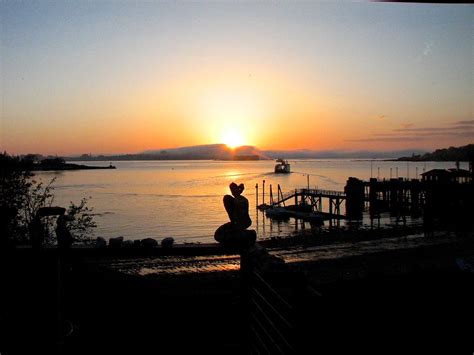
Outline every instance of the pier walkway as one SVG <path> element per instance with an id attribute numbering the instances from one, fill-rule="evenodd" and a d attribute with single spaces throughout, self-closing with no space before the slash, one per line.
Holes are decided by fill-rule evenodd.
<path id="1" fill-rule="evenodd" d="M 275 202 L 271 192 L 270 197 L 270 206 L 274 207 L 283 205 L 285 207 L 285 202 L 293 200 L 295 206 L 306 205 L 310 205 L 313 212 L 318 212 L 322 213 L 328 218 L 345 218 L 345 216 L 341 214 L 341 205 L 346 199 L 346 193 L 340 191 L 313 189 L 306 189 L 304 188 L 291 191 L 284 194 L 278 185 L 278 197 Z M 323 199 L 328 199 L 328 212 L 323 212 Z"/>

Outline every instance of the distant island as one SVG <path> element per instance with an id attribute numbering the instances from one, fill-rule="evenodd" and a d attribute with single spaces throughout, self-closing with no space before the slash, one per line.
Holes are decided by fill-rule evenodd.
<path id="1" fill-rule="evenodd" d="M 229 161 L 256 161 L 260 160 L 260 156 L 256 155 L 236 155 L 228 159 L 220 159 L 218 160 Z"/>
<path id="2" fill-rule="evenodd" d="M 412 156 L 405 157 L 401 157 L 396 160 L 401 161 L 474 161 L 474 144 L 467 144 L 469 145 L 458 147 L 451 147 L 443 149 L 438 149 L 431 153 L 419 154 L 412 154 Z"/>
<path id="3" fill-rule="evenodd" d="M 263 152 L 252 146 L 245 146 L 237 147 L 233 149 L 224 144 L 214 144 L 210 145 L 204 145 L 176 148 L 171 149 L 151 150 L 133 154 L 107 155 L 101 155 L 83 154 L 79 156 L 65 158 L 69 161 L 108 161 L 106 160 L 117 161 L 146 160 L 214 160 L 235 161 L 266 160 L 271 159 Z"/>
<path id="4" fill-rule="evenodd" d="M 291 159 L 393 159 L 410 154 L 424 154 L 426 151 L 416 150 L 374 151 L 326 150 L 312 150 L 308 149 L 288 150 L 261 150 L 253 146 L 242 146 L 233 149 L 224 144 L 211 144 L 209 145 L 203 145 L 166 149 L 149 150 L 137 153 L 119 154 L 108 155 L 100 154 L 95 155 L 91 154 L 84 154 L 75 156 L 65 157 L 69 161 L 130 161 L 135 160 L 139 161 L 168 160 L 218 160 L 229 161 L 258 160 Z"/>
<path id="5" fill-rule="evenodd" d="M 69 170 L 86 170 L 107 169 L 115 169 L 116 167 L 111 164 L 108 166 L 90 166 L 78 164 L 68 163 L 67 164 L 63 158 L 47 158 L 34 163 L 31 166 L 31 171 L 46 171 Z"/>
<path id="6" fill-rule="evenodd" d="M 60 158 L 52 156 L 44 157 L 39 154 L 29 154 L 22 157 L 33 158 L 38 165 L 34 168 L 43 170 L 107 169 L 111 166 L 97 167 L 67 163 L 55 164 L 48 163 L 38 164 L 44 159 L 62 159 L 70 162 L 79 161 L 143 161 L 166 160 L 207 160 L 230 161 L 250 161 L 284 159 L 383 159 L 393 161 L 469 161 L 474 159 L 474 144 L 458 147 L 452 147 L 444 149 L 439 149 L 431 153 L 419 150 L 410 149 L 389 151 L 377 151 L 361 150 L 357 151 L 341 150 L 312 150 L 308 149 L 290 150 L 261 150 L 253 146 L 244 146 L 231 148 L 224 144 L 211 144 L 167 149 L 149 150 L 137 153 L 115 154 L 106 155 L 102 154 L 84 154 Z"/>

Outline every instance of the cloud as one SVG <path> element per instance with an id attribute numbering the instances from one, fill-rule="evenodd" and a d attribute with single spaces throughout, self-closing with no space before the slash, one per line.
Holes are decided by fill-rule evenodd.
<path id="1" fill-rule="evenodd" d="M 373 114 L 375 115 L 371 115 L 370 118 L 372 120 L 383 120 L 388 118 L 389 117 L 383 114 Z"/>
<path id="2" fill-rule="evenodd" d="M 462 137 L 468 137 L 466 138 L 472 137 L 470 138 L 474 137 L 474 130 L 470 131 L 466 131 L 460 132 L 457 134 L 457 136 Z"/>
<path id="3" fill-rule="evenodd" d="M 474 120 L 467 120 L 463 121 L 459 121 L 454 124 L 458 125 L 474 125 Z"/>
<path id="4" fill-rule="evenodd" d="M 465 138 L 474 137 L 474 120 L 467 120 L 465 121 L 459 121 L 455 123 L 451 123 L 443 127 L 442 126 L 434 127 L 413 127 L 414 125 L 410 123 L 404 124 L 403 123 L 402 128 L 397 128 L 387 132 L 382 132 L 374 134 L 370 137 L 357 139 L 358 138 L 346 140 L 350 142 L 411 142 L 435 137 L 438 138 Z"/>
<path id="5" fill-rule="evenodd" d="M 453 125 L 445 127 L 433 127 L 405 128 L 401 128 L 395 129 L 392 131 L 399 132 L 431 132 L 429 133 L 438 132 L 448 132 L 452 131 L 469 130 L 473 130 L 474 128 L 474 124 L 470 124 L 469 121 L 462 121 L 457 123 L 458 125 Z M 463 124 L 459 124 L 462 122 L 466 122 Z"/>
<path id="6" fill-rule="evenodd" d="M 423 127 L 421 128 L 402 128 L 394 129 L 394 131 L 399 132 L 429 132 L 444 131 L 448 128 L 436 127 Z"/>
<path id="7" fill-rule="evenodd" d="M 433 41 L 428 41 L 424 43 L 420 54 L 417 56 L 415 60 L 418 62 L 421 62 L 423 58 L 428 57 L 433 51 L 433 49 L 435 46 Z"/>
<path id="8" fill-rule="evenodd" d="M 425 45 L 423 50 L 423 54 L 425 57 L 431 54 L 434 46 L 434 42 L 432 41 L 428 41 L 430 42 L 425 42 Z"/>
<path id="9" fill-rule="evenodd" d="M 411 136 L 396 136 L 394 137 L 377 137 L 358 139 L 348 139 L 344 141 L 351 142 L 410 142 L 419 141 L 421 137 Z"/>

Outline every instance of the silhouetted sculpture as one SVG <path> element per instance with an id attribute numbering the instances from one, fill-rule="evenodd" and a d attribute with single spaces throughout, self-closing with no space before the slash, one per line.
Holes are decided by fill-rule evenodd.
<path id="1" fill-rule="evenodd" d="M 229 217 L 230 221 L 219 227 L 216 231 L 214 236 L 217 241 L 227 247 L 247 247 L 253 245 L 256 239 L 256 232 L 253 230 L 245 230 L 250 226 L 252 222 L 249 215 L 249 204 L 247 199 L 241 195 L 244 189 L 244 184 L 237 185 L 233 181 L 229 186 L 232 196 L 226 194 L 223 199 L 224 206 Z"/>

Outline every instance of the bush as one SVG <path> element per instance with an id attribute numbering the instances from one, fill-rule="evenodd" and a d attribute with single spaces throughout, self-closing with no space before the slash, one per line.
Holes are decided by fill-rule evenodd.
<path id="1" fill-rule="evenodd" d="M 54 178 L 46 184 L 40 181 L 35 180 L 31 170 L 33 162 L 31 159 L 23 159 L 3 153 L 0 157 L 0 233 L 2 240 L 1 244 L 19 244 L 30 243 L 29 227 L 41 208 L 52 207 L 54 200 Z M 96 225 L 93 219 L 92 209 L 87 206 L 88 199 L 84 198 L 77 205 L 72 202 L 67 209 L 67 226 L 73 238 L 79 242 L 86 242 L 92 239 L 93 229 Z M 44 229 L 45 244 L 56 244 L 55 230 L 57 217 L 48 215 L 40 218 Z"/>

